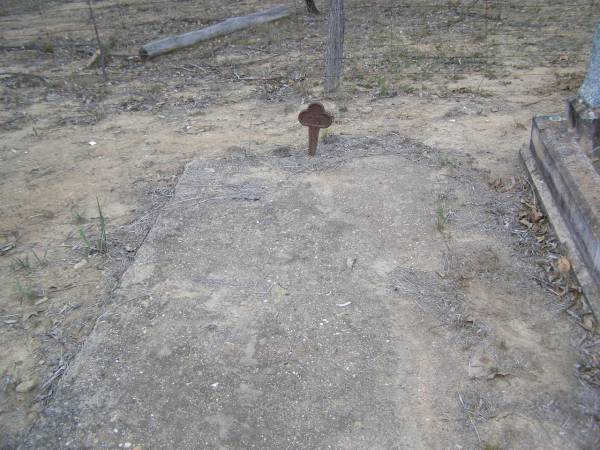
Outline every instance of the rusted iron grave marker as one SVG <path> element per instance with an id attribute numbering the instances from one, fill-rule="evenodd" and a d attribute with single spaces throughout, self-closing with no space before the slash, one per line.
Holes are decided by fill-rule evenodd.
<path id="1" fill-rule="evenodd" d="M 306 110 L 299 113 L 298 119 L 301 124 L 309 128 L 309 143 L 308 154 L 311 156 L 315 156 L 318 143 L 320 128 L 327 128 L 333 123 L 333 115 L 325 111 L 324 107 L 320 102 L 310 103 Z"/>

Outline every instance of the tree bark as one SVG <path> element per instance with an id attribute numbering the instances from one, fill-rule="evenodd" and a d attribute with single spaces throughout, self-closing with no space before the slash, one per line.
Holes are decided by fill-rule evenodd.
<path id="1" fill-rule="evenodd" d="M 88 5 L 89 9 L 90 17 L 92 23 L 96 38 L 98 46 L 99 56 L 99 64 L 102 70 L 104 81 L 108 81 L 108 76 L 106 70 L 106 61 L 104 48 L 100 39 L 98 31 L 94 13 L 92 5 L 92 0 L 88 0 Z"/>
<path id="2" fill-rule="evenodd" d="M 139 53 L 142 58 L 150 58 L 179 49 L 184 48 L 215 37 L 231 33 L 235 31 L 268 22 L 274 21 L 292 15 L 292 8 L 286 5 L 279 5 L 265 11 L 237 17 L 230 18 L 211 26 L 198 30 L 175 36 L 168 37 L 163 39 L 151 42 L 142 46 Z"/>
<path id="3" fill-rule="evenodd" d="M 328 93 L 334 92 L 339 86 L 343 63 L 344 27 L 344 0 L 330 0 L 329 19 L 329 38 L 326 56 L 325 87 L 325 92 Z"/>
<path id="4" fill-rule="evenodd" d="M 308 12 L 311 14 L 315 15 L 319 15 L 320 13 L 314 2 L 314 0 L 305 0 Z"/>

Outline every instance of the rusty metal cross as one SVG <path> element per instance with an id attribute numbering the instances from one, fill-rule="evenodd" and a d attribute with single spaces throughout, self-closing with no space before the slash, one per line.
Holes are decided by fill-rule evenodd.
<path id="1" fill-rule="evenodd" d="M 300 112 L 298 119 L 301 124 L 309 128 L 309 143 L 308 154 L 311 156 L 315 156 L 318 143 L 320 128 L 328 128 L 332 123 L 334 118 L 332 114 L 326 112 L 324 106 L 320 103 L 316 102 L 310 104 L 304 111 Z"/>

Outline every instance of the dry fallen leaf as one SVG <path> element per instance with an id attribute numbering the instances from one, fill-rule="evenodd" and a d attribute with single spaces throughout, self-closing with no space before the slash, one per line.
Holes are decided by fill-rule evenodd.
<path id="1" fill-rule="evenodd" d="M 591 314 L 587 314 L 583 317 L 582 324 L 583 328 L 584 328 L 589 331 L 592 331 L 594 327 L 594 320 L 592 315 Z"/>
<path id="2" fill-rule="evenodd" d="M 530 228 L 532 227 L 532 223 L 531 223 L 526 219 L 522 219 L 518 221 L 523 225 L 528 228 Z"/>
<path id="3" fill-rule="evenodd" d="M 543 212 L 538 208 L 536 204 L 533 203 L 526 200 L 522 200 L 521 203 L 527 208 L 520 211 L 519 217 L 524 218 L 526 217 L 528 221 L 535 223 L 540 222 L 544 217 Z"/>
<path id="4" fill-rule="evenodd" d="M 563 256 L 557 260 L 556 267 L 558 271 L 562 274 L 566 274 L 570 272 L 571 268 L 571 264 L 568 258 L 567 258 Z"/>
<path id="5" fill-rule="evenodd" d="M 497 190 L 498 190 L 503 187 L 503 182 L 501 178 L 500 177 L 496 177 L 488 182 L 489 185 L 493 188 Z"/>
<path id="6" fill-rule="evenodd" d="M 543 219 L 544 217 L 543 213 L 538 209 L 536 207 L 535 209 L 531 209 L 528 215 L 528 218 L 531 222 L 536 223 Z"/>

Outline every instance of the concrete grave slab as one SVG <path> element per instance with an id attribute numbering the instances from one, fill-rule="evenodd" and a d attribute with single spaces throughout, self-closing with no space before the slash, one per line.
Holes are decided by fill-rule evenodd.
<path id="1" fill-rule="evenodd" d="M 565 115 L 533 117 L 530 147 L 522 150 L 521 155 L 538 194 L 560 239 L 568 250 L 575 271 L 584 293 L 596 315 L 600 313 L 600 137 L 600 24 L 598 22 L 587 74 L 578 96 L 568 100 Z"/>
<path id="2" fill-rule="evenodd" d="M 600 313 L 600 177 L 586 153 L 577 142 L 576 135 L 568 125 L 567 116 L 539 116 L 533 119 L 531 144 L 529 148 L 523 149 L 521 154 L 537 192 L 560 240 L 567 248 L 580 284 L 592 308 L 596 313 Z"/>
<path id="3" fill-rule="evenodd" d="M 538 306 L 543 294 L 519 260 L 511 260 L 510 231 L 494 208 L 493 196 L 486 184 L 465 168 L 458 176 L 445 154 L 394 135 L 381 138 L 339 137 L 334 144 L 324 145 L 320 156 L 235 156 L 195 160 L 186 167 L 175 192 L 123 279 L 110 308 L 98 321 L 95 329 L 62 382 L 40 422 L 29 435 L 23 448 L 316 448 L 421 449 L 478 447 L 478 437 L 464 412 L 465 404 L 482 405 L 478 391 L 469 387 L 469 354 L 460 352 L 461 341 L 467 349 L 484 342 L 489 331 L 463 309 L 467 298 L 491 314 L 494 295 L 498 297 L 507 330 L 525 314 L 539 320 L 545 316 Z M 527 377 L 494 394 L 494 408 L 508 407 L 497 432 L 512 446 L 546 443 L 548 448 L 577 448 L 572 434 L 558 434 L 564 415 L 559 413 L 556 424 L 545 418 L 543 427 L 530 427 L 533 401 L 520 402 L 524 394 L 556 399 L 570 391 L 545 368 L 532 379 Z M 448 238 L 434 228 L 439 201 L 456 203 L 452 221 L 459 254 L 448 258 Z M 466 292 L 464 277 L 472 277 L 473 295 Z M 505 308 L 511 298 L 520 310 L 513 314 Z M 506 331 L 507 339 L 524 333 Z M 484 366 L 481 383 L 489 383 Z M 543 367 L 549 356 L 532 365 Z M 528 302 L 522 302 L 521 292 L 527 292 Z M 496 433 L 493 422 L 487 432 Z M 570 402 L 555 401 L 566 408 Z"/>

